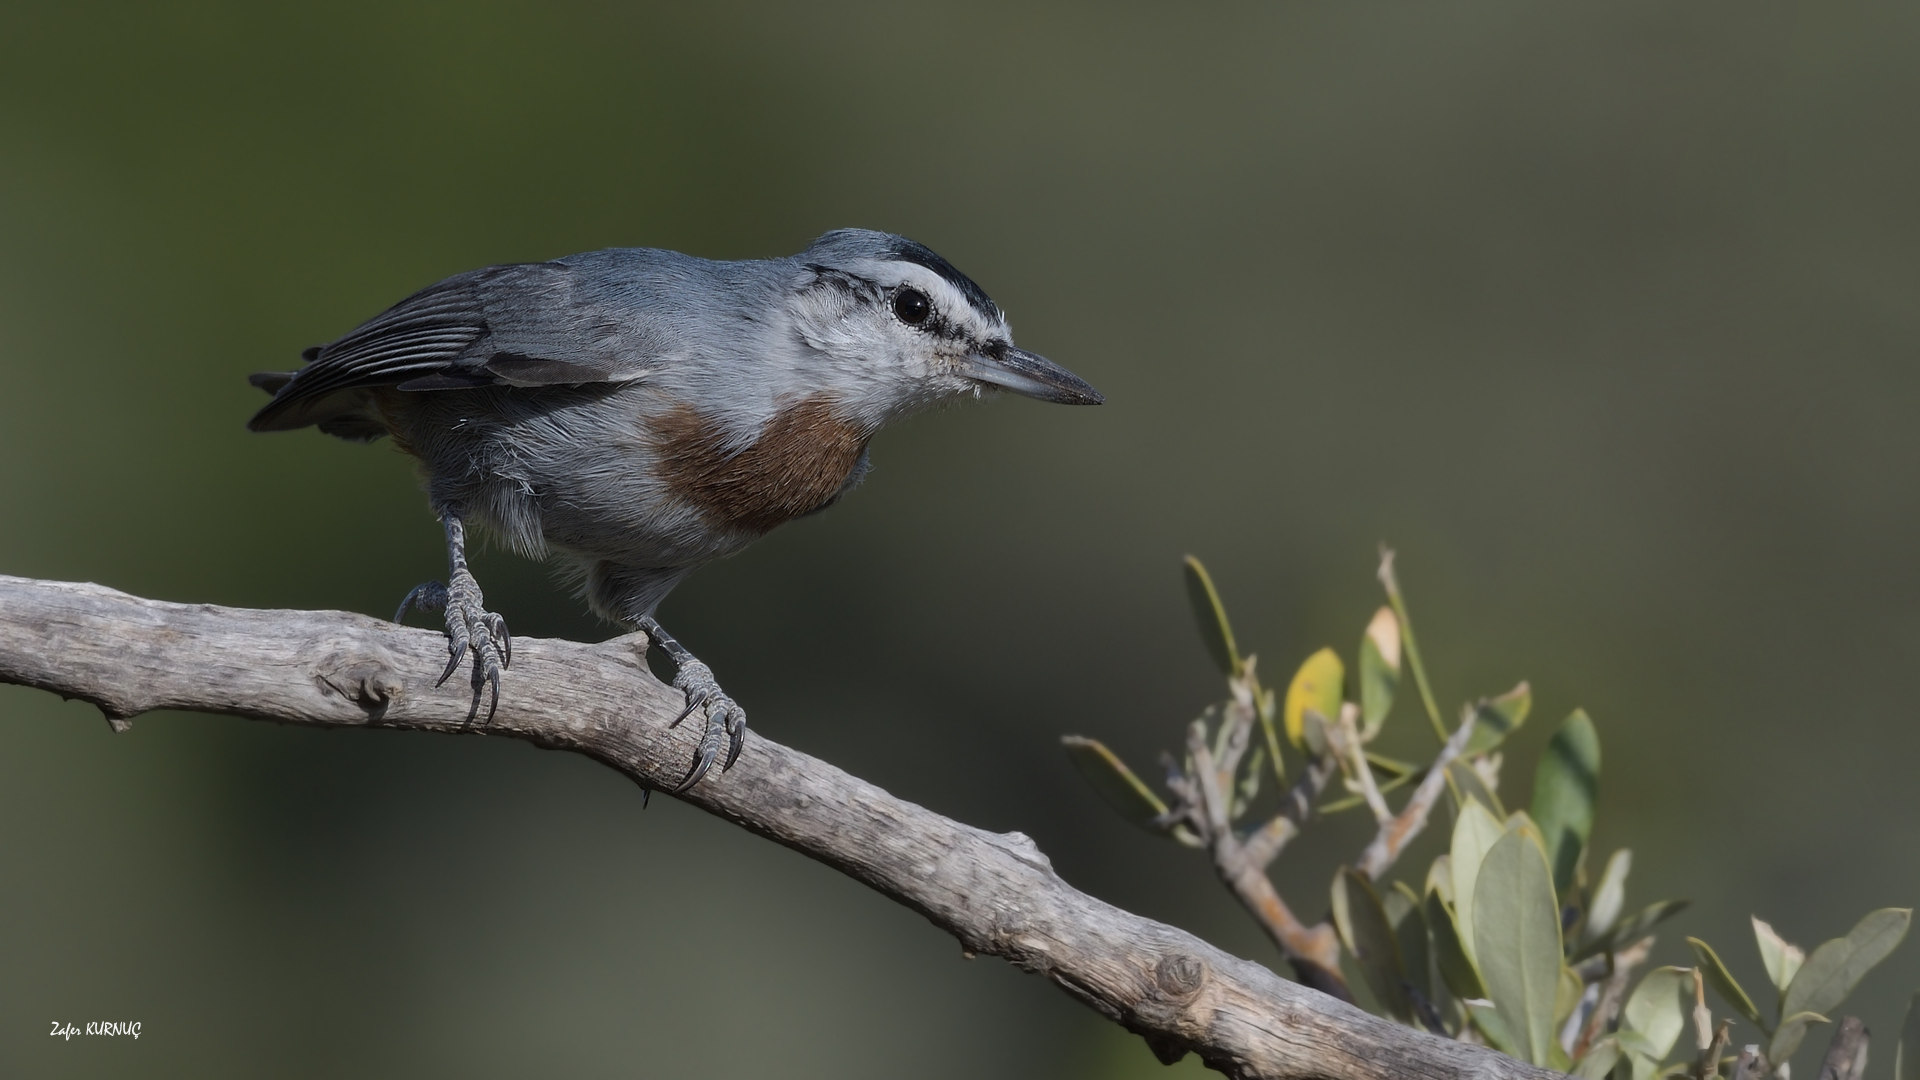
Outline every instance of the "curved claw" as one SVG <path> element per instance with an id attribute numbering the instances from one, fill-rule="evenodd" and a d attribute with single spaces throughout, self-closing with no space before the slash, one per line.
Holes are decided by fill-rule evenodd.
<path id="1" fill-rule="evenodd" d="M 435 611 L 444 610 L 447 599 L 447 589 L 441 582 L 431 581 L 417 586 L 404 597 L 393 618 L 392 622 L 401 623 L 410 608 L 416 608 L 423 611 Z"/>
<path id="2" fill-rule="evenodd" d="M 676 795 L 686 791 L 695 785 L 707 774 L 718 752 L 718 746 L 704 739 L 694 764 L 687 777 L 671 790 Z"/>
<path id="3" fill-rule="evenodd" d="M 746 729 L 744 713 L 737 707 L 730 711 L 728 716 L 727 731 L 730 737 L 729 751 L 722 765 L 723 771 L 730 769 L 738 758 L 743 748 Z"/>
<path id="4" fill-rule="evenodd" d="M 709 668 L 676 643 L 653 623 L 644 626 L 652 641 L 663 648 L 678 667 L 672 685 L 685 694 L 685 706 L 668 726 L 677 727 L 697 710 L 704 710 L 705 725 L 693 764 L 685 778 L 671 790 L 677 794 L 690 789 L 708 774 L 724 747 L 726 752 L 722 766 L 723 771 L 733 765 L 743 749 L 746 724 L 745 711 L 718 687 Z"/>
<path id="5" fill-rule="evenodd" d="M 491 697 L 486 719 L 481 722 L 482 726 L 491 724 L 499 703 L 501 677 L 499 667 L 493 664 L 488 664 L 484 673 L 475 680 L 473 701 L 466 722 L 471 723 L 477 718 L 483 690 L 491 687 Z"/>
<path id="6" fill-rule="evenodd" d="M 706 703 L 710 697 L 710 692 L 703 688 L 687 692 L 686 704 L 682 711 L 668 726 L 670 730 L 675 728 L 696 710 Z"/>
<path id="7" fill-rule="evenodd" d="M 450 643 L 451 656 L 447 666 L 434 684 L 435 687 L 442 686 L 457 668 L 469 649 L 469 642 L 465 640 L 458 640 Z"/>
<path id="8" fill-rule="evenodd" d="M 478 718 L 483 692 L 491 691 L 485 723 L 490 724 L 497 712 L 501 688 L 501 669 L 511 663 L 511 637 L 503 617 L 485 609 L 482 594 L 464 560 L 464 532 L 457 516 L 442 515 L 447 524 L 451 570 L 447 583 L 432 581 L 421 584 L 405 595 L 394 617 L 398 623 L 411 608 L 444 612 L 450 659 L 433 686 L 443 686 L 464 661 L 471 660 L 473 697 L 466 720 L 470 724 Z"/>
<path id="9" fill-rule="evenodd" d="M 490 725 L 497 710 L 500 696 L 501 676 L 501 665 L 488 664 L 487 679 L 491 686 L 491 698 L 487 718 L 484 723 Z"/>

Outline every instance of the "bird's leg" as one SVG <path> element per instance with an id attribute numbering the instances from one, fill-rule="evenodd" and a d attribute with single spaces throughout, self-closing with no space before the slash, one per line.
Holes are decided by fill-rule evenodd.
<path id="1" fill-rule="evenodd" d="M 485 609 L 482 591 L 467 564 L 464 526 L 457 507 L 445 507 L 441 512 L 447 543 L 450 570 L 447 584 L 428 582 L 417 587 L 404 598 L 393 620 L 398 623 L 410 607 L 444 613 L 451 657 L 436 686 L 444 683 L 471 650 L 473 699 L 467 721 L 477 718 L 484 690 L 491 689 L 491 698 L 485 723 L 489 723 L 497 709 L 502 668 L 511 664 L 511 637 L 501 616 Z"/>
<path id="2" fill-rule="evenodd" d="M 722 764 L 723 772 L 735 762 L 744 744 L 746 721 L 744 710 L 720 689 L 710 668 L 665 631 L 653 617 L 645 616 L 637 624 L 667 655 L 677 668 L 671 684 L 685 694 L 686 707 L 670 726 L 677 726 L 697 709 L 704 709 L 706 728 L 689 775 L 673 790 L 676 794 L 691 788 L 706 775 L 718 754 L 724 739 L 728 745 L 728 752 Z"/>

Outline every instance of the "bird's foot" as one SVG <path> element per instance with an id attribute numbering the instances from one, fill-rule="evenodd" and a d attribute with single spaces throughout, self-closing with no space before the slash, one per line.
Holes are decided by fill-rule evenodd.
<path id="1" fill-rule="evenodd" d="M 704 711 L 706 727 L 692 767 L 686 778 L 672 790 L 677 794 L 685 791 L 699 782 L 711 768 L 724 741 L 728 748 L 721 768 L 730 768 L 741 752 L 746 730 L 745 711 L 719 687 L 710 668 L 699 660 L 689 658 L 679 663 L 671 685 L 685 693 L 686 706 L 669 727 L 675 727 L 697 711 Z"/>
<path id="2" fill-rule="evenodd" d="M 674 664 L 676 672 L 670 684 L 685 694 L 685 706 L 669 727 L 676 727 L 697 710 L 703 711 L 706 726 L 690 772 L 672 791 L 676 794 L 689 790 L 709 772 L 724 742 L 729 747 L 722 767 L 724 771 L 732 766 L 742 750 L 746 732 L 746 712 L 719 687 L 710 668 L 665 631 L 651 615 L 638 618 L 636 626 L 647 634 L 651 646 L 661 649 Z"/>
<path id="3" fill-rule="evenodd" d="M 459 566 L 450 575 L 448 584 L 429 582 L 416 587 L 402 602 L 393 620 L 398 623 L 409 608 L 444 612 L 450 656 L 447 666 L 434 685 L 443 685 L 463 661 L 471 652 L 473 699 L 467 719 L 471 723 L 479 714 L 483 693 L 491 691 L 485 723 L 491 722 L 499 701 L 501 670 L 511 662 L 511 636 L 501 615 L 485 610 L 483 595 L 472 573 Z"/>

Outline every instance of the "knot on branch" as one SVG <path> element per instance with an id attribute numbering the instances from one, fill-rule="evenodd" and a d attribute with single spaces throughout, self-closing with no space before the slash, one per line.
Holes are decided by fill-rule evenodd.
<path id="1" fill-rule="evenodd" d="M 1155 981 L 1161 1000 L 1169 1004 L 1183 1004 L 1197 995 L 1204 984 L 1207 976 L 1206 963 L 1198 957 L 1183 952 L 1164 956 L 1155 967 Z"/>
<path id="2" fill-rule="evenodd" d="M 1209 964 L 1201 957 L 1185 950 L 1164 954 L 1152 968 L 1150 978 L 1137 997 L 1129 1028 L 1143 1035 L 1163 1063 L 1171 1064 L 1180 1060 L 1189 1050 L 1188 1046 L 1169 1037 L 1167 1033 L 1184 1027 L 1179 1021 L 1206 987 L 1211 974 Z"/>
<path id="3" fill-rule="evenodd" d="M 315 679 L 321 695 L 339 697 L 361 709 L 366 715 L 369 723 L 376 723 L 383 719 L 391 706 L 404 692 L 404 682 L 384 659 L 362 655 L 347 655 L 333 654 L 321 663 Z"/>

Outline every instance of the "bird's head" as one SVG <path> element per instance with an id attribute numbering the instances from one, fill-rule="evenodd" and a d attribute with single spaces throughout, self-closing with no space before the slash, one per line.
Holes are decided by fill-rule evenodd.
<path id="1" fill-rule="evenodd" d="M 844 229 L 826 233 L 795 259 L 802 271 L 793 298 L 794 322 L 821 365 L 819 376 L 829 382 L 838 399 L 874 426 L 942 402 L 998 389 L 1062 404 L 1100 404 L 1104 399 L 1092 386 L 1058 365 L 1015 346 L 1005 315 L 980 287 L 933 251 L 904 237 L 866 230 Z"/>

